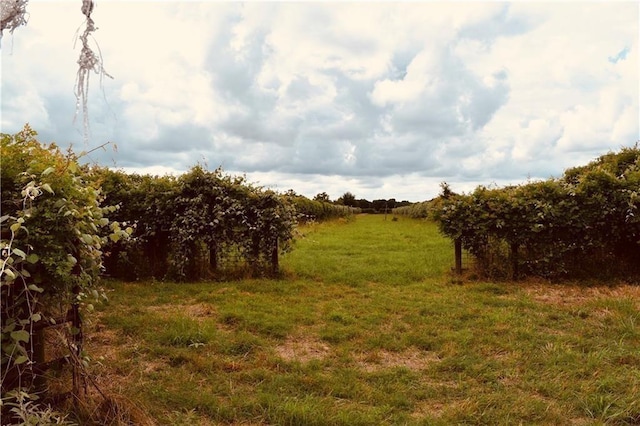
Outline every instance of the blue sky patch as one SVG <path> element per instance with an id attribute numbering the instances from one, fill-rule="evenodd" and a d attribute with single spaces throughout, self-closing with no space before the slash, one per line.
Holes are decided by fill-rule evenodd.
<path id="1" fill-rule="evenodd" d="M 608 61 L 614 64 L 616 64 L 618 61 L 625 60 L 627 56 L 631 49 L 627 46 L 614 56 L 610 56 L 608 57 Z"/>

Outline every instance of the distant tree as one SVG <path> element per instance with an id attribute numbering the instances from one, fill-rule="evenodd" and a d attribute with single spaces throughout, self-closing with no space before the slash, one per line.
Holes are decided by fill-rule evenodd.
<path id="1" fill-rule="evenodd" d="M 451 190 L 450 185 L 446 182 L 442 182 L 440 185 L 441 191 L 440 195 L 443 199 L 447 199 L 457 194 Z"/>
<path id="2" fill-rule="evenodd" d="M 355 207 L 356 205 L 356 199 L 355 195 L 350 192 L 345 192 L 339 199 L 338 197 L 337 203 L 342 205 Z"/>
<path id="3" fill-rule="evenodd" d="M 376 210 L 376 212 L 380 212 L 380 213 L 384 212 L 387 207 L 388 204 L 386 199 L 376 199 L 378 200 L 373 200 L 372 204 L 372 208 Z"/>
<path id="4" fill-rule="evenodd" d="M 322 193 L 319 193 L 312 199 L 316 201 L 326 202 L 330 202 L 330 198 L 328 194 L 325 192 L 320 192 Z"/>
<path id="5" fill-rule="evenodd" d="M 362 209 L 371 209 L 372 207 L 372 203 L 369 201 L 365 199 L 359 199 L 354 201 L 354 206 Z"/>

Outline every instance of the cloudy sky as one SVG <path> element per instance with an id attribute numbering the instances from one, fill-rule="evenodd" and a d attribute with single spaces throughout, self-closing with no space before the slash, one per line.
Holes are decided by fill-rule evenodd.
<path id="1" fill-rule="evenodd" d="M 325 190 L 333 200 L 349 190 L 361 199 L 392 198 L 420 201 L 438 195 L 440 182 L 447 180 L 456 191 L 468 191 L 480 184 L 506 184 L 561 175 L 566 168 L 585 163 L 606 152 L 633 145 L 640 137 L 639 100 L 639 65 L 640 11 L 637 2 L 355 2 L 243 3 L 98 0 L 92 16 L 98 28 L 94 36 L 111 79 L 91 74 L 89 100 L 90 140 L 84 141 L 81 116 L 75 119 L 76 103 L 74 92 L 80 43 L 75 40 L 84 20 L 80 10 L 81 1 L 29 1 L 29 24 L 2 38 L 2 133 L 15 133 L 28 121 L 44 142 L 54 141 L 79 153 L 111 140 L 119 149 L 93 152 L 89 160 L 127 170 L 157 174 L 185 171 L 197 163 L 244 175 L 252 182 L 281 191 L 291 189 L 310 197 Z"/>

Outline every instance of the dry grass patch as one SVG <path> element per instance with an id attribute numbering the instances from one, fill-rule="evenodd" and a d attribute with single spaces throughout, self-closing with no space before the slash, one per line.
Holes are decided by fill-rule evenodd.
<path id="1" fill-rule="evenodd" d="M 640 286 L 636 285 L 624 284 L 613 286 L 608 286 L 588 287 L 576 285 L 571 285 L 535 284 L 524 288 L 524 292 L 535 300 L 542 303 L 559 306 L 576 306 L 595 299 L 601 299 L 605 298 L 620 299 L 626 298 L 634 300 L 637 307 L 640 308 Z"/>
<path id="2" fill-rule="evenodd" d="M 87 347 L 89 348 L 91 353 L 97 355 L 100 359 L 105 360 L 114 361 L 118 359 L 118 354 L 120 351 L 120 346 L 117 342 L 121 339 L 116 331 L 99 326 L 95 328 L 88 336 L 86 343 Z"/>
<path id="3" fill-rule="evenodd" d="M 330 353 L 330 347 L 324 342 L 305 336 L 302 335 L 298 336 L 289 336 L 284 343 L 275 347 L 275 350 L 279 357 L 287 361 L 291 361 L 308 362 L 314 360 L 321 360 L 327 358 Z"/>
<path id="4" fill-rule="evenodd" d="M 198 303 L 194 301 L 180 304 L 168 304 L 149 306 L 145 307 L 147 311 L 157 314 L 163 318 L 172 318 L 177 314 L 182 314 L 197 321 L 202 321 L 215 315 L 216 309 L 212 304 L 204 303 Z"/>
<path id="5" fill-rule="evenodd" d="M 427 417 L 435 419 L 440 419 L 447 413 L 459 413 L 474 412 L 478 405 L 468 399 L 457 399 L 448 402 L 444 402 L 439 400 L 424 400 L 417 404 L 415 409 L 410 416 L 414 419 L 418 420 Z"/>
<path id="6" fill-rule="evenodd" d="M 356 357 L 357 363 L 360 368 L 367 372 L 375 372 L 390 368 L 403 367 L 413 371 L 418 371 L 426 369 L 435 362 L 439 362 L 440 358 L 436 353 L 427 351 L 422 351 L 415 348 L 410 348 L 406 350 L 398 352 L 392 352 L 384 350 L 379 350 L 374 352 L 361 354 Z"/>

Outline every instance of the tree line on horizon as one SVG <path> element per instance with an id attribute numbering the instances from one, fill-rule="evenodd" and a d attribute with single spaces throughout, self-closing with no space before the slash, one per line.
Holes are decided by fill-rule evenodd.
<path id="1" fill-rule="evenodd" d="M 411 205 L 415 203 L 406 200 L 398 201 L 394 198 L 386 199 L 375 199 L 372 201 L 362 198 L 358 199 L 352 192 L 348 191 L 335 200 L 331 200 L 329 195 L 325 192 L 319 193 L 312 198 L 315 201 L 330 203 L 360 209 L 361 213 L 390 213 L 392 209 Z"/>

